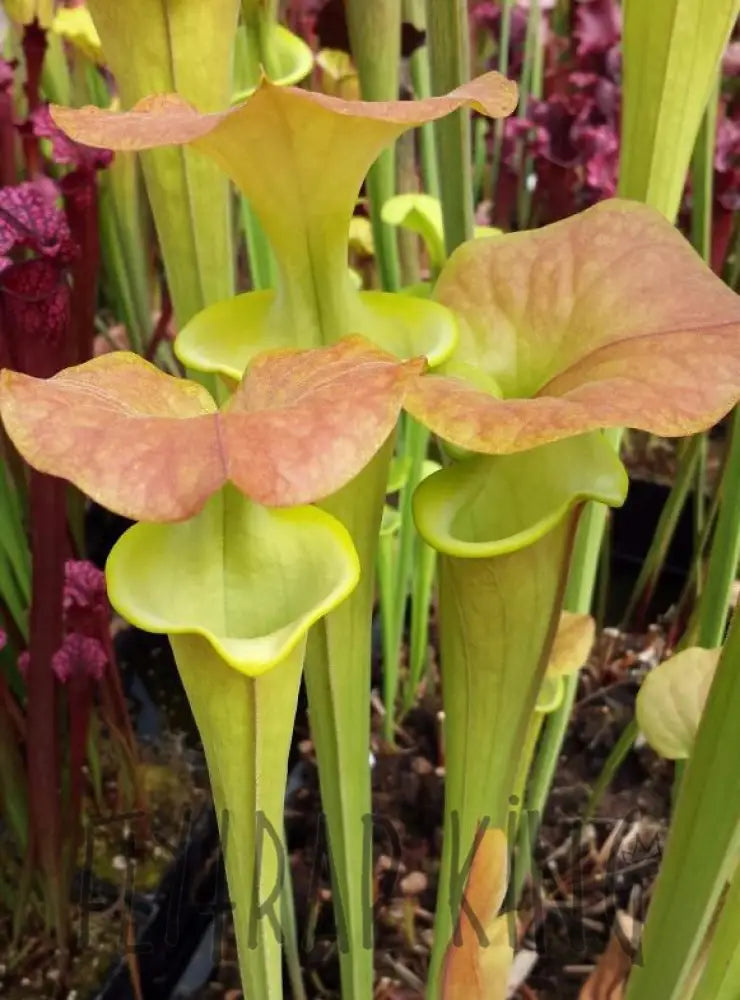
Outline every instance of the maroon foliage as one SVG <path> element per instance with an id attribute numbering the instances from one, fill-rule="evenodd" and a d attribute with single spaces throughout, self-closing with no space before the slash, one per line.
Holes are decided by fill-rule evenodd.
<path id="1" fill-rule="evenodd" d="M 621 20 L 619 4 L 614 0 L 578 0 L 575 7 L 575 21 L 574 34 L 577 44 L 576 53 L 581 57 L 593 54 L 603 54 L 619 43 L 621 36 Z"/>
<path id="2" fill-rule="evenodd" d="M 718 123 L 716 148 L 715 153 L 716 186 L 718 198 L 723 208 L 728 211 L 736 211 L 740 209 L 740 120 L 736 117 L 732 117 L 725 115 Z"/>
<path id="3" fill-rule="evenodd" d="M 107 621 L 109 610 L 104 573 L 88 560 L 68 559 L 65 564 L 65 578 L 63 602 L 67 627 L 70 631 L 79 631 L 87 635 L 94 634 L 101 616 Z"/>
<path id="4" fill-rule="evenodd" d="M 47 177 L 38 180 L 26 182 L 0 189 L 0 257 L 7 258 L 14 249 L 29 249 L 41 256 L 58 260 L 60 264 L 66 264 L 74 258 L 76 251 L 64 213 L 58 204 L 59 190 L 56 184 Z"/>
<path id="5" fill-rule="evenodd" d="M 13 92 L 14 72 L 13 65 L 0 58 L 0 188 L 13 183 L 16 178 L 16 133 L 14 117 L 14 103 Z"/>
<path id="6" fill-rule="evenodd" d="M 0 349 L 13 369 L 38 377 L 49 377 L 65 366 L 67 358 L 68 334 L 70 319 L 70 289 L 64 275 L 53 262 L 39 257 L 12 265 L 0 273 Z"/>
<path id="7" fill-rule="evenodd" d="M 107 662 L 107 656 L 103 646 L 99 640 L 93 637 L 74 632 L 65 637 L 61 646 L 54 654 L 52 658 L 52 668 L 57 679 L 62 683 L 66 683 L 74 678 L 84 677 L 97 681 L 101 681 Z"/>

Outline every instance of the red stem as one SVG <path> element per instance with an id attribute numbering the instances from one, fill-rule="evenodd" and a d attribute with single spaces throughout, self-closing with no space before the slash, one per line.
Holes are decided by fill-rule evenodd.
<path id="1" fill-rule="evenodd" d="M 162 308 L 154 331 L 145 353 L 145 359 L 149 361 L 153 361 L 159 346 L 168 336 L 169 328 L 172 318 L 173 312 L 171 300 L 166 286 L 163 284 L 161 293 L 162 297 Z"/>
<path id="2" fill-rule="evenodd" d="M 29 115 L 41 105 L 41 75 L 46 49 L 46 33 L 35 18 L 31 23 L 25 26 L 22 41 L 26 70 L 25 92 L 27 97 Z M 30 126 L 27 122 L 22 134 L 25 158 L 29 177 L 36 177 L 40 172 L 40 157 L 39 142 Z"/>
<path id="3" fill-rule="evenodd" d="M 0 90 L 0 187 L 12 185 L 17 182 L 16 149 L 16 131 L 14 121 L 13 96 L 9 90 Z"/>
<path id="4" fill-rule="evenodd" d="M 93 353 L 94 327 L 100 259 L 97 186 L 95 173 L 89 170 L 77 169 L 64 177 L 60 185 L 65 198 L 65 210 L 72 237 L 81 251 L 72 266 L 72 283 L 71 304 L 73 340 L 70 363 L 79 364 L 91 358 Z"/>
<path id="5" fill-rule="evenodd" d="M 52 657 L 62 644 L 63 620 L 62 596 L 64 581 L 66 514 L 66 484 L 61 480 L 30 470 L 30 510 L 33 589 L 30 616 L 29 666 L 27 680 L 27 757 L 31 826 L 33 847 L 45 876 L 59 947 L 64 951 L 67 939 L 67 911 L 61 861 L 60 765 L 58 743 L 57 706 L 57 682 L 51 667 Z"/>

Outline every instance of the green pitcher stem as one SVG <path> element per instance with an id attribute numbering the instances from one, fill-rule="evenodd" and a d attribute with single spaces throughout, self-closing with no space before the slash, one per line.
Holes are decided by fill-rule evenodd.
<path id="1" fill-rule="evenodd" d="M 567 566 L 578 512 L 571 511 L 547 534 L 529 546 L 506 555 L 477 559 L 440 555 L 439 584 L 440 641 L 445 715 L 446 785 L 444 835 L 433 946 L 428 981 L 428 1000 L 439 1000 L 439 971 L 456 923 L 476 832 L 481 823 L 507 831 L 520 757 L 558 623 Z"/>
<path id="2" fill-rule="evenodd" d="M 313 627 L 309 635 L 306 659 L 306 677 L 312 737 L 317 754 L 322 800 L 326 816 L 331 864 L 335 917 L 337 924 L 343 1000 L 368 1000 L 372 995 L 373 971 L 371 894 L 371 847 L 367 817 L 372 813 L 369 759 L 372 618 L 376 550 L 392 448 L 391 437 L 363 472 L 338 493 L 323 502 L 322 507 L 339 519 L 351 534 L 360 559 L 362 575 L 358 587 L 348 599 Z"/>
<path id="3" fill-rule="evenodd" d="M 286 771 L 305 645 L 302 641 L 282 662 L 259 677 L 250 677 L 227 665 L 201 636 L 170 636 L 171 644 L 204 746 L 218 819 L 233 913 L 245 1000 L 279 1000 L 283 997 L 281 958 L 281 889 L 286 877 L 287 861 L 283 847 L 283 823 Z"/>
<path id="4" fill-rule="evenodd" d="M 520 755 L 515 783 L 513 789 L 513 794 L 518 801 L 512 803 L 511 811 L 519 816 L 523 808 L 527 782 L 538 741 L 546 715 L 546 714 L 536 710 L 531 717 L 527 726 L 526 737 Z"/>
<path id="5" fill-rule="evenodd" d="M 270 238 L 269 229 L 263 227 L 275 257 L 276 293 L 273 309 L 277 327 L 295 329 L 296 346 L 309 347 L 332 343 L 354 330 L 352 321 L 359 304 L 359 294 L 350 284 L 347 256 L 348 217 L 346 221 L 346 229 L 341 238 L 330 241 L 313 251 L 306 241 L 297 256 L 295 240 L 286 250 L 279 240 Z"/>

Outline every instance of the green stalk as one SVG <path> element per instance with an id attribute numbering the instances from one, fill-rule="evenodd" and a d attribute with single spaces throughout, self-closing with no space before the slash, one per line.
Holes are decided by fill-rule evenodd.
<path id="1" fill-rule="evenodd" d="M 605 762 L 593 787 L 587 803 L 584 818 L 587 822 L 593 816 L 605 792 L 632 748 L 638 735 L 639 731 L 636 719 L 634 717 L 624 728 Z"/>
<path id="2" fill-rule="evenodd" d="M 151 333 L 152 294 L 148 264 L 149 227 L 145 217 L 145 206 L 138 155 L 132 152 L 119 152 L 101 180 L 100 209 L 101 256 L 104 280 L 117 309 L 117 315 L 125 323 L 132 349 L 143 356 Z"/>
<path id="3" fill-rule="evenodd" d="M 346 13 L 352 53 L 357 68 L 363 100 L 371 101 L 394 100 L 398 98 L 401 31 L 401 0 L 347 0 Z M 389 292 L 399 290 L 401 283 L 396 229 L 382 221 L 381 213 L 384 203 L 396 193 L 395 146 L 381 153 L 368 173 L 366 183 L 369 199 L 376 257 L 378 263 L 382 287 Z"/>
<path id="4" fill-rule="evenodd" d="M 687 608 L 691 606 L 692 600 L 695 604 L 691 620 L 684 630 L 679 646 L 683 648 L 697 644 L 695 634 L 698 629 L 698 621 L 700 606 L 698 599 L 703 592 L 704 582 L 704 556 L 709 544 L 717 518 L 721 498 L 719 488 L 713 496 L 707 512 L 701 534 L 695 548 L 692 564 L 686 581 L 677 603 L 677 618 L 680 623 Z"/>
<path id="5" fill-rule="evenodd" d="M 0 547 L 0 609 L 8 612 L 22 637 L 27 640 L 28 636 L 28 601 L 24 599 L 20 591 L 16 576 L 4 550 Z"/>
<path id="6" fill-rule="evenodd" d="M 473 160 L 474 164 L 472 185 L 474 207 L 482 199 L 487 157 L 487 137 L 491 124 L 485 117 L 477 116 L 474 121 Z"/>
<path id="7" fill-rule="evenodd" d="M 132 350 L 144 356 L 151 332 L 151 316 L 153 300 L 149 246 L 151 239 L 150 225 L 138 153 L 119 151 L 99 179 L 99 224 L 101 251 L 102 282 L 106 293 L 111 299 L 116 317 L 124 322 Z M 84 101 L 103 108 L 108 106 L 110 97 L 107 85 L 97 68 L 86 64 L 80 78 L 80 88 Z"/>
<path id="8" fill-rule="evenodd" d="M 691 166 L 692 182 L 692 191 L 691 236 L 693 245 L 707 263 L 711 258 L 712 207 L 713 198 L 714 160 L 718 106 L 718 83 L 716 83 L 709 98 L 701 123 L 693 153 Z"/>
<path id="9" fill-rule="evenodd" d="M 393 742 L 394 734 L 395 698 L 398 679 L 397 661 L 394 654 L 395 616 L 395 588 L 397 565 L 398 529 L 400 525 L 400 515 L 394 524 L 389 526 L 387 531 L 381 527 L 378 545 L 377 561 L 378 597 L 382 635 L 384 701 L 386 712 L 386 720 L 384 724 L 384 736 L 387 741 Z M 387 715 L 391 716 L 390 726 L 387 721 Z M 396 669 L 391 668 L 395 662 Z"/>
<path id="10" fill-rule="evenodd" d="M 436 551 L 417 536 L 412 588 L 411 621 L 408 678 L 403 700 L 403 714 L 407 713 L 413 705 L 427 664 L 429 632 L 429 614 L 436 567 Z"/>
<path id="11" fill-rule="evenodd" d="M 47 46 L 42 66 L 41 85 L 45 100 L 52 103 L 68 106 L 71 102 L 71 85 L 68 59 L 63 38 L 55 32 L 46 32 L 46 38 Z M 75 61 L 80 61 L 78 53 Z"/>
<path id="12" fill-rule="evenodd" d="M 425 123 L 419 130 L 421 168 L 424 190 L 434 197 L 439 198 L 439 176 L 435 144 L 434 129 L 432 123 Z M 414 93 L 417 99 L 424 99 L 431 95 L 431 76 L 428 45 L 425 44 L 415 50 L 409 60 L 411 77 Z M 403 21 L 413 24 L 419 31 L 426 31 L 426 13 L 425 0 L 403 0 Z"/>
<path id="13" fill-rule="evenodd" d="M 512 811 L 520 816 L 524 807 L 527 780 L 539 737 L 545 720 L 545 713 L 535 711 L 529 721 L 525 739 L 520 752 L 517 770 L 517 776 L 514 784 L 513 793 Z M 527 824 L 520 824 L 520 834 L 522 826 Z"/>
<path id="14" fill-rule="evenodd" d="M 4 550 L 12 570 L 22 598 L 26 605 L 30 604 L 31 588 L 31 563 L 20 500 L 7 463 L 0 461 L 0 549 Z"/>
<path id="15" fill-rule="evenodd" d="M 730 595 L 740 556 L 740 408 L 736 408 L 732 416 L 728 455 L 721 484 L 722 500 L 710 554 L 704 590 L 701 598 L 699 626 L 699 644 L 707 648 L 721 646 L 724 636 L 730 602 Z"/>
<path id="16" fill-rule="evenodd" d="M 421 261 L 421 247 L 417 234 L 400 225 L 397 229 L 400 273 L 400 279 L 404 290 L 418 285 L 422 280 Z M 419 182 L 415 138 L 413 131 L 400 136 L 396 146 L 397 162 L 397 186 L 399 194 L 418 194 Z"/>
<path id="17" fill-rule="evenodd" d="M 710 95 L 702 120 L 693 153 L 691 166 L 693 201 L 691 217 L 691 236 L 693 245 L 707 263 L 711 264 L 714 165 L 719 85 L 719 80 Z M 694 544 L 695 550 L 702 533 L 705 515 L 706 479 L 706 467 L 708 444 L 707 435 L 703 433 L 698 457 L 694 495 Z"/>
<path id="18" fill-rule="evenodd" d="M 250 83 L 259 79 L 263 68 L 271 79 L 277 79 L 280 75 L 273 51 L 273 34 L 270 29 L 274 22 L 270 17 L 270 12 L 256 6 L 251 2 L 243 2 L 242 7 L 242 22 L 238 29 L 235 56 L 237 60 L 235 75 L 237 81 Z M 258 219 L 244 196 L 240 195 L 239 200 L 241 224 L 247 247 L 251 281 L 254 291 L 275 287 L 276 267 L 274 256 Z"/>
<path id="19" fill-rule="evenodd" d="M 21 752 L 21 747 L 16 728 L 3 700 L 12 697 L 5 684 L 4 678 L 0 675 L 0 813 L 9 835 L 13 838 L 19 855 L 24 856 L 28 850 L 29 820 L 28 786 L 25 765 Z"/>
<path id="20" fill-rule="evenodd" d="M 707 516 L 707 469 L 708 447 L 708 434 L 702 434 L 699 451 L 694 489 L 694 503 L 693 507 L 694 513 L 694 553 L 696 553 L 702 538 Z"/>
<path id="21" fill-rule="evenodd" d="M 740 728 L 737 724 L 737 706 L 740 700 L 740 617 L 736 616 L 719 662 L 699 728 L 694 749 L 686 767 L 674 813 L 665 853 L 657 880 L 642 940 L 643 966 L 634 966 L 628 984 L 625 1000 L 679 1000 L 698 956 L 727 879 L 735 871 L 740 840 L 740 771 L 736 765 L 740 755 Z"/>
<path id="22" fill-rule="evenodd" d="M 335 917 L 338 929 L 342 1000 L 366 1000 L 372 995 L 373 971 L 370 850 L 364 818 L 372 813 L 369 762 L 370 743 L 371 637 L 377 543 L 393 444 L 391 438 L 370 463 L 352 482 L 322 503 L 322 507 L 341 521 L 351 534 L 360 560 L 361 576 L 357 589 L 346 601 L 314 626 L 309 634 L 305 668 L 312 736 L 318 760 L 322 802 L 327 824 Z"/>
<path id="23" fill-rule="evenodd" d="M 438 163 L 440 172 L 440 192 L 444 224 L 446 250 L 448 257 L 458 245 L 473 237 L 473 216 L 471 160 L 470 112 L 465 110 L 456 112 L 434 123 Z M 469 79 L 469 36 L 467 6 L 464 0 L 427 0 L 427 18 L 432 88 L 434 94 L 445 94 Z"/>
<path id="24" fill-rule="evenodd" d="M 501 32 L 499 41 L 498 70 L 504 76 L 508 75 L 509 49 L 513 0 L 503 0 L 501 11 Z M 494 199 L 496 194 L 500 169 L 505 119 L 495 120 L 494 127 L 494 137 L 491 176 L 491 188 Z"/>
<path id="25" fill-rule="evenodd" d="M 740 878 L 736 869 L 726 898 L 720 905 L 719 917 L 716 926 L 711 934 L 706 963 L 700 977 L 698 985 L 692 994 L 691 1000 L 734 1000 L 740 993 L 740 949 L 737 944 L 740 937 Z"/>
<path id="26" fill-rule="evenodd" d="M 541 98 L 543 68 L 544 48 L 540 43 L 540 36 L 542 20 L 541 0 L 530 0 L 520 88 L 520 96 L 517 114 L 520 119 L 527 116 L 530 97 Z M 518 225 L 521 230 L 527 228 L 531 208 L 532 194 L 528 186 L 532 168 L 532 157 L 526 154 L 524 138 L 519 143 L 518 161 L 520 165 L 517 202 Z"/>
<path id="27" fill-rule="evenodd" d="M 578 613 L 590 613 L 592 598 L 599 562 L 600 549 L 606 526 L 608 510 L 605 505 L 591 502 L 586 508 L 579 524 L 564 602 L 565 610 Z M 620 429 L 606 430 L 603 436 L 611 445 L 615 451 L 619 452 L 623 431 Z M 557 712 L 550 716 L 549 722 Z"/>
<path id="28" fill-rule="evenodd" d="M 392 628 L 391 637 L 392 645 L 384 665 L 386 680 L 386 715 L 384 721 L 384 736 L 389 743 L 394 740 L 395 705 L 398 688 L 399 664 L 406 610 L 412 567 L 416 531 L 413 518 L 412 505 L 413 494 L 422 477 L 422 469 L 429 441 L 429 433 L 427 429 L 407 415 L 404 420 L 404 454 L 409 460 L 408 474 L 400 495 L 400 512 L 401 518 L 391 614 Z"/>
<path id="29" fill-rule="evenodd" d="M 675 480 L 663 507 L 648 551 L 644 559 L 623 617 L 623 623 L 625 627 L 631 623 L 636 612 L 641 620 L 650 602 L 664 565 L 667 553 L 689 494 L 696 481 L 696 472 L 705 436 L 697 433 L 686 442 L 679 459 Z"/>
<path id="30" fill-rule="evenodd" d="M 298 931 L 296 923 L 294 886 L 291 869 L 288 859 L 287 841 L 283 833 L 283 851 L 286 859 L 285 878 L 282 889 L 281 906 L 284 958 L 292 995 L 292 1000 L 307 1000 L 303 978 L 299 945 Z"/>

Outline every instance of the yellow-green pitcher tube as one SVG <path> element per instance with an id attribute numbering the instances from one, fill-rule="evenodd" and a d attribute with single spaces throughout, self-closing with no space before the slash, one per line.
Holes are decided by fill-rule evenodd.
<path id="1" fill-rule="evenodd" d="M 462 895 L 479 831 L 483 828 L 515 829 L 519 803 L 509 800 L 516 788 L 521 757 L 558 626 L 576 524 L 585 501 L 594 498 L 616 506 L 624 500 L 627 479 L 623 467 L 600 433 L 582 435 L 511 455 L 497 456 L 472 455 L 426 478 L 414 494 L 414 517 L 421 537 L 439 552 L 439 627 L 445 735 L 445 803 L 443 852 L 438 886 L 434 938 L 428 981 L 428 1000 L 440 1000 L 440 969 L 460 914 Z"/>
<path id="2" fill-rule="evenodd" d="M 259 677 L 249 677 L 228 665 L 201 636 L 173 635 L 170 639 L 179 671 L 202 739 L 211 782 L 231 900 L 245 1000 L 278 1000 L 282 997 L 280 893 L 288 862 L 282 840 L 285 782 L 305 645 L 305 638 L 281 662 Z"/>
<path id="3" fill-rule="evenodd" d="M 518 815 L 519 804 L 509 798 L 515 790 L 519 762 L 559 618 L 567 566 L 578 512 L 572 512 L 545 536 L 524 549 L 484 560 L 441 556 L 439 563 L 440 615 L 439 625 L 445 719 L 445 821 L 433 947 L 429 974 L 430 1000 L 437 1000 L 439 970 L 457 921 L 468 862 L 480 823 L 508 831 L 510 814 Z"/>

